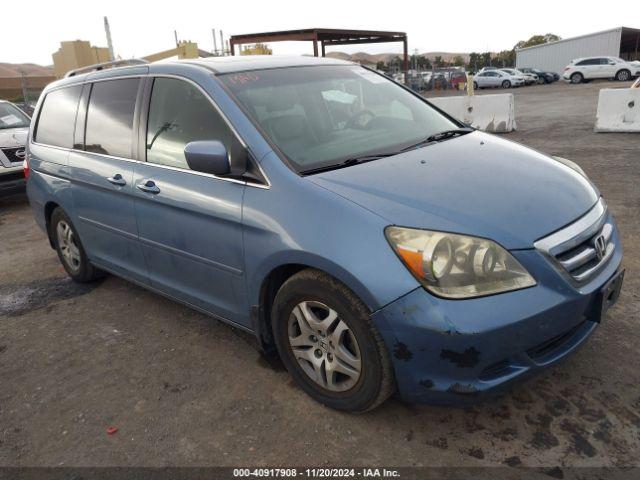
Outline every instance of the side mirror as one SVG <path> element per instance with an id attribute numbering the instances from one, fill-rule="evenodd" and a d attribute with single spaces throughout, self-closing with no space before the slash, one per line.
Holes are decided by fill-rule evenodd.
<path id="1" fill-rule="evenodd" d="M 188 143 L 184 149 L 185 158 L 190 169 L 195 171 L 212 174 L 218 176 L 228 175 L 231 171 L 230 159 L 226 147 L 219 141 L 214 140 L 210 141 L 196 141 Z"/>

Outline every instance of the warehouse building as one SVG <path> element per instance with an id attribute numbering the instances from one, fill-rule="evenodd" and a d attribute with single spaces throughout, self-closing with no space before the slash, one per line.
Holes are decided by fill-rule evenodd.
<path id="1" fill-rule="evenodd" d="M 583 57 L 598 56 L 609 56 L 618 57 L 628 60 L 640 60 L 640 29 L 624 27 L 620 27 L 612 29 L 549 43 L 516 50 L 516 68 L 528 67 L 562 74 L 563 69 L 574 59 Z"/>

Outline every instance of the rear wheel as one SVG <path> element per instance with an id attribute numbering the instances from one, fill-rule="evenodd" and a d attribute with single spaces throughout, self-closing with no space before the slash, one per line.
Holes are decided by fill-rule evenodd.
<path id="1" fill-rule="evenodd" d="M 95 268 L 89 261 L 83 248 L 76 230 L 67 214 L 59 207 L 52 212 L 50 226 L 52 239 L 59 258 L 67 274 L 75 281 L 83 283 L 90 282 L 103 276 L 103 272 Z"/>
<path id="2" fill-rule="evenodd" d="M 324 273 L 316 270 L 308 269 L 298 273 L 287 280 L 276 295 L 272 312 L 274 336 L 280 356 L 287 369 L 300 387 L 315 400 L 332 408 L 354 412 L 362 412 L 375 408 L 391 395 L 395 386 L 391 362 L 385 345 L 379 333 L 371 321 L 368 309 L 346 286 Z"/>
<path id="3" fill-rule="evenodd" d="M 479 89 L 479 87 L 477 83 L 477 82 L 474 81 L 473 83 L 474 89 L 477 89 L 475 90 Z"/>
<path id="4" fill-rule="evenodd" d="M 511 86 L 511 82 L 508 80 L 506 80 L 502 82 L 502 88 L 510 88 Z"/>
<path id="5" fill-rule="evenodd" d="M 615 77 L 617 81 L 627 81 L 631 79 L 631 75 L 629 71 L 627 70 L 621 70 L 619 71 L 618 71 Z"/>
<path id="6" fill-rule="evenodd" d="M 570 80 L 572 84 L 578 84 L 583 82 L 584 78 L 582 74 L 578 72 L 574 73 L 570 76 Z"/>

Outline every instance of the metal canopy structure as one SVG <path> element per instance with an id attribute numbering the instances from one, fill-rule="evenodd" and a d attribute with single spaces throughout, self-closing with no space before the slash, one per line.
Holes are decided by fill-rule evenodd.
<path id="1" fill-rule="evenodd" d="M 331 46 L 376 43 L 403 42 L 403 71 L 407 72 L 409 63 L 408 55 L 407 33 L 401 32 L 336 29 L 305 29 L 301 30 L 295 30 L 248 34 L 230 36 L 230 53 L 235 56 L 235 46 L 245 44 L 278 42 L 283 41 L 313 41 L 313 52 L 315 57 L 319 56 L 318 43 L 320 44 L 321 55 L 325 57 L 325 46 Z"/>

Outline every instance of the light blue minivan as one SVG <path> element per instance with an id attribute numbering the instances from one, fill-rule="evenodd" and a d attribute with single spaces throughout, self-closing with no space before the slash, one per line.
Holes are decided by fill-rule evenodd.
<path id="1" fill-rule="evenodd" d="M 359 412 L 374 408 L 396 391 L 409 402 L 462 403 L 481 398 L 566 357 L 588 338 L 620 293 L 623 278 L 622 251 L 615 223 L 600 193 L 576 164 L 473 129 L 446 115 L 420 96 L 379 73 L 351 63 L 331 59 L 243 56 L 134 65 L 74 75 L 51 84 L 42 94 L 31 124 L 25 168 L 30 206 L 70 277 L 85 283 L 108 271 L 254 334 L 265 354 L 278 355 L 300 387 L 316 400 L 335 409 Z"/>

